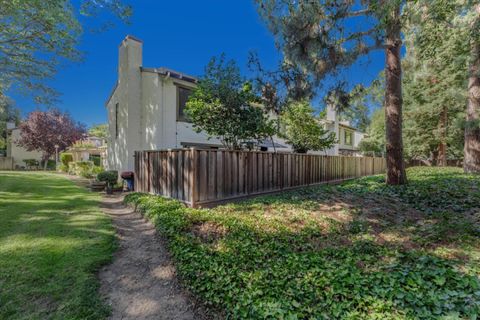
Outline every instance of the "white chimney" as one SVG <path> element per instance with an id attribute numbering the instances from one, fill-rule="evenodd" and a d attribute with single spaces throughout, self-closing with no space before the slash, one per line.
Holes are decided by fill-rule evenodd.
<path id="1" fill-rule="evenodd" d="M 143 42 L 135 37 L 128 35 L 121 43 L 119 49 L 119 59 L 117 97 L 119 105 L 119 109 L 120 119 L 124 118 L 122 131 L 120 131 L 119 138 L 124 140 L 124 145 L 126 149 L 125 153 L 128 169 L 132 170 L 134 166 L 134 151 L 138 150 L 142 150 L 141 127 L 142 119 L 142 90 L 141 86 L 142 74 L 141 70 L 142 64 L 142 52 Z"/>
<path id="2" fill-rule="evenodd" d="M 118 69 L 119 77 L 118 77 L 121 82 L 123 77 L 128 73 L 134 72 L 135 73 L 140 73 L 140 69 L 142 65 L 143 41 L 128 34 L 121 43 L 119 47 L 119 64 Z"/>
<path id="3" fill-rule="evenodd" d="M 327 106 L 326 114 L 327 120 L 334 122 L 336 122 L 338 121 L 338 117 L 336 109 L 334 105 L 330 103 L 328 103 Z"/>
<path id="4" fill-rule="evenodd" d="M 335 143 L 333 147 L 334 152 L 334 156 L 339 154 L 339 141 L 340 137 L 339 126 L 339 119 L 337 111 L 337 109 L 332 103 L 328 103 L 327 106 L 327 114 L 326 116 L 329 121 L 333 122 L 333 124 L 331 128 L 335 134 L 336 135 L 337 143 Z"/>

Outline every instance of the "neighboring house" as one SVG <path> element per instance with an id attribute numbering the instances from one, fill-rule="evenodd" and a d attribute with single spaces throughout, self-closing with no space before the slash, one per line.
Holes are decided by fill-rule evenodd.
<path id="1" fill-rule="evenodd" d="M 127 36 L 120 45 L 119 50 L 118 80 L 106 103 L 108 115 L 107 168 L 121 171 L 134 170 L 134 151 L 139 150 L 154 150 L 171 148 L 194 147 L 201 147 L 218 148 L 222 147 L 221 142 L 215 138 L 210 138 L 204 133 L 198 133 L 192 128 L 192 124 L 185 119 L 184 110 L 187 99 L 196 85 L 196 78 L 167 68 L 147 68 L 142 65 L 142 41 L 131 36 Z M 350 137 L 351 128 L 335 119 L 328 118 L 326 125 L 337 133 L 342 143 L 320 154 L 339 154 L 342 150 L 355 151 L 360 139 L 355 133 Z M 266 140 L 261 149 L 283 151 L 291 151 L 290 147 L 281 139 L 275 138 L 273 143 Z"/>
<path id="2" fill-rule="evenodd" d="M 77 142 L 72 146 L 68 148 L 66 152 L 71 153 L 73 158 L 73 162 L 84 161 L 93 161 L 97 165 L 102 165 L 102 166 L 106 164 L 106 146 L 105 141 L 103 138 L 91 136 L 87 136 L 81 140 Z"/>
<path id="3" fill-rule="evenodd" d="M 26 164 L 23 160 L 32 159 L 37 160 L 39 163 L 42 159 L 43 153 L 38 151 L 28 151 L 24 148 L 18 145 L 17 142 L 21 137 L 21 133 L 20 129 L 11 124 L 7 124 L 7 157 L 12 157 L 14 162 L 14 169 L 26 168 Z"/>
<path id="4" fill-rule="evenodd" d="M 331 148 L 324 151 L 328 155 L 335 155 L 358 156 L 362 156 L 358 148 L 360 141 L 364 138 L 365 134 L 359 131 L 355 128 L 351 126 L 348 121 L 340 121 L 337 112 L 333 106 L 327 106 L 326 119 L 322 121 L 327 129 L 331 132 L 335 132 L 338 142 Z"/>

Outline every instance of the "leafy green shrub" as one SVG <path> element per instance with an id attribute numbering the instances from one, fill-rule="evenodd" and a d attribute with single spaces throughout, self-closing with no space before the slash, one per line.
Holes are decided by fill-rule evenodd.
<path id="1" fill-rule="evenodd" d="M 97 180 L 106 182 L 110 187 L 112 187 L 117 183 L 118 179 L 118 171 L 114 170 L 110 170 L 108 171 L 104 171 L 98 174 L 97 176 Z"/>
<path id="2" fill-rule="evenodd" d="M 91 155 L 89 160 L 93 162 L 95 166 L 101 166 L 101 157 L 98 155 Z"/>
<path id="3" fill-rule="evenodd" d="M 47 170 L 55 170 L 56 168 L 56 161 L 54 160 L 49 159 L 48 161 L 47 159 Z M 40 167 L 43 168 L 44 168 L 45 162 L 43 159 L 40 164 Z"/>
<path id="4" fill-rule="evenodd" d="M 81 161 L 77 162 L 70 162 L 69 165 L 69 173 L 72 174 L 80 176 L 86 178 L 93 178 L 94 176 L 93 169 L 94 171 L 94 166 L 93 162 L 89 161 Z"/>
<path id="5" fill-rule="evenodd" d="M 57 172 L 58 171 L 67 173 L 69 168 L 68 165 L 62 164 L 64 163 L 60 163 L 57 168 Z"/>
<path id="6" fill-rule="evenodd" d="M 23 161 L 25 164 L 27 168 L 38 167 L 40 166 L 40 162 L 38 160 L 34 159 L 23 159 Z"/>
<path id="7" fill-rule="evenodd" d="M 154 224 L 168 240 L 170 250 L 176 262 L 178 273 L 195 295 L 208 306 L 223 309 L 228 319 L 403 319 L 474 318 L 480 313 L 480 285 L 478 264 L 474 261 L 466 267 L 465 261 L 443 258 L 424 249 L 409 249 L 378 243 L 372 239 L 371 230 L 365 221 L 356 221 L 343 227 L 333 224 L 331 229 L 320 229 L 318 222 L 318 200 L 338 197 L 341 193 L 351 197 L 362 189 L 383 193 L 387 203 L 390 196 L 402 195 L 401 188 L 381 187 L 382 175 L 350 182 L 340 186 L 324 186 L 283 193 L 279 195 L 265 196 L 243 202 L 210 209 L 189 209 L 177 201 L 140 193 L 126 195 L 125 202 L 132 204 Z M 426 185 L 413 181 L 414 189 L 435 190 L 435 183 L 448 184 L 446 177 L 421 178 Z M 472 191 L 478 197 L 480 189 L 464 189 L 464 199 Z M 425 205 L 429 204 L 420 193 L 409 200 L 420 199 Z M 308 210 L 314 212 L 313 217 L 298 221 L 299 217 L 305 217 Z M 452 203 L 460 203 L 454 191 Z M 471 207 L 467 201 L 464 208 Z M 296 230 L 297 222 L 302 228 Z M 368 196 L 364 192 L 359 198 Z M 423 176 L 419 171 L 417 177 Z"/>
<path id="8" fill-rule="evenodd" d="M 76 175 L 77 169 L 78 171 L 77 166 L 75 162 L 70 162 L 68 165 L 68 174 L 72 175 Z"/>
<path id="9" fill-rule="evenodd" d="M 73 155 L 70 153 L 61 153 L 60 156 L 60 160 L 63 165 L 67 167 L 70 162 L 73 162 Z"/>
<path id="10" fill-rule="evenodd" d="M 103 167 L 101 166 L 99 166 L 95 165 L 92 170 L 92 173 L 96 176 L 100 173 L 105 171 Z"/>

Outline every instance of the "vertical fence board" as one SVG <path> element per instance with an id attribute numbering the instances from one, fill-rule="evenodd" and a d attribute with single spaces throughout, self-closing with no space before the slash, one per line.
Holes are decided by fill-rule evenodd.
<path id="1" fill-rule="evenodd" d="M 216 184 L 217 188 L 216 193 L 216 198 L 220 199 L 223 198 L 224 194 L 224 172 L 223 157 L 224 153 L 222 152 L 216 152 L 216 160 L 217 164 L 216 169 L 216 179 L 217 183 Z"/>
<path id="2" fill-rule="evenodd" d="M 154 151 L 135 151 L 135 187 L 137 191 L 148 192 L 178 199 L 184 201 L 192 206 L 203 203 L 253 194 L 257 194 L 324 182 L 347 179 L 383 173 L 386 167 L 385 159 L 372 157 L 332 156 L 319 156 L 315 155 L 259 152 L 252 152 L 217 150 L 204 150 L 192 148 Z"/>
<path id="3" fill-rule="evenodd" d="M 216 151 L 209 151 L 208 154 L 208 199 L 216 199 L 216 164 L 217 166 L 216 157 Z"/>
<path id="4" fill-rule="evenodd" d="M 245 153 L 243 152 L 239 152 L 238 155 L 238 194 L 240 195 L 244 195 L 245 193 Z"/>

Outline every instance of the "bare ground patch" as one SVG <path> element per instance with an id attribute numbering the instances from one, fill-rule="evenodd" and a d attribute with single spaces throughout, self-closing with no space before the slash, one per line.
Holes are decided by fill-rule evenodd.
<path id="1" fill-rule="evenodd" d="M 191 233 L 201 241 L 205 243 L 211 243 L 215 242 L 224 237 L 227 233 L 227 229 L 223 226 L 219 224 L 212 222 L 203 222 L 199 223 L 195 223 L 191 229 Z"/>
<path id="2" fill-rule="evenodd" d="M 101 292 L 105 297 L 112 310 L 111 319 L 174 319 L 187 320 L 212 318 L 178 285 L 175 268 L 167 251 L 165 242 L 157 233 L 154 226 L 131 208 L 125 206 L 122 201 L 124 197 L 116 196 L 106 196 L 101 205 L 105 213 L 112 217 L 117 233 L 119 247 L 114 256 L 113 263 L 103 268 L 99 274 L 101 282 Z"/>

